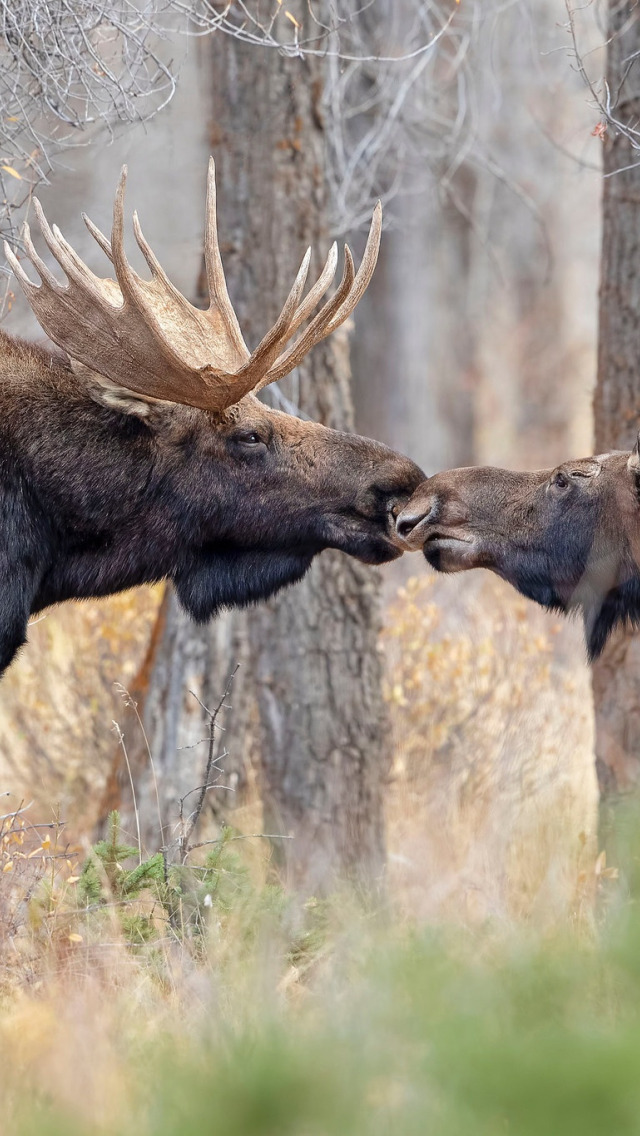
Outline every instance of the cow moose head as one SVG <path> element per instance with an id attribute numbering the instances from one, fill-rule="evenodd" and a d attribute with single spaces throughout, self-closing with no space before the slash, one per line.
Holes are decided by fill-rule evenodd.
<path id="1" fill-rule="evenodd" d="M 377 443 L 272 410 L 254 395 L 295 368 L 313 346 L 343 324 L 366 289 L 376 263 L 381 231 L 381 209 L 377 206 L 359 271 L 345 246 L 343 278 L 332 297 L 316 310 L 335 276 L 338 255 L 335 243 L 316 283 L 303 296 L 310 255 L 308 251 L 278 319 L 253 352 L 247 348 L 227 291 L 217 237 L 214 161 L 210 161 L 204 252 L 211 303 L 206 311 L 193 307 L 171 284 L 144 237 L 135 213 L 133 231 L 152 275 L 145 281 L 131 268 L 124 250 L 124 169 L 115 200 L 111 241 L 85 216 L 87 227 L 115 269 L 115 280 L 96 277 L 54 225 L 51 229 L 37 201 L 34 208 L 44 240 L 68 280 L 62 285 L 36 251 L 26 226 L 22 244 L 41 281 L 33 284 L 14 253 L 5 245 L 6 255 L 42 327 L 64 353 L 63 358 L 0 334 L 0 673 L 24 640 L 28 615 L 63 599 L 104 595 L 146 582 L 171 579 L 184 608 L 197 620 L 209 619 L 220 607 L 252 603 L 301 578 L 318 552 L 333 547 L 375 565 L 399 556 L 402 548 L 395 531 L 395 516 L 424 476 L 415 464 Z"/>
<path id="2" fill-rule="evenodd" d="M 409 548 L 422 549 L 429 564 L 439 571 L 450 573 L 484 566 L 510 582 L 519 592 L 545 607 L 562 612 L 580 611 L 583 615 L 589 657 L 593 660 L 600 654 L 612 629 L 620 622 L 640 623 L 640 435 L 633 452 L 614 452 L 564 463 L 552 470 L 518 472 L 489 467 L 455 469 L 437 474 L 423 482 L 397 520 L 397 531 Z"/>

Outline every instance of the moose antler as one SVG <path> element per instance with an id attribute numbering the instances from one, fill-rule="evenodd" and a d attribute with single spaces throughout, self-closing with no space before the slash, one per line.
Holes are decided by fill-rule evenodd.
<path id="1" fill-rule="evenodd" d="M 320 276 L 303 300 L 311 253 L 309 248 L 278 319 L 251 354 L 246 345 L 228 294 L 217 238 L 215 172 L 214 161 L 210 159 L 208 176 L 205 239 L 205 261 L 211 303 L 206 311 L 193 307 L 171 283 L 145 239 L 135 211 L 133 217 L 134 234 L 151 272 L 151 280 L 143 280 L 128 263 L 124 247 L 124 201 L 126 166 L 122 170 L 114 204 L 111 242 L 83 213 L 87 228 L 114 266 L 116 280 L 98 277 L 86 266 L 55 225 L 51 229 L 37 200 L 33 202 L 42 236 L 69 281 L 62 285 L 38 255 L 26 224 L 23 237 L 27 255 L 41 280 L 40 286 L 32 283 L 6 242 L 5 254 L 40 324 L 54 342 L 74 359 L 123 388 L 150 398 L 167 400 L 221 412 L 246 395 L 284 376 L 300 363 L 309 350 L 346 320 L 369 284 L 377 260 L 381 231 L 381 203 L 375 208 L 362 262 L 357 274 L 347 245 L 342 281 L 333 296 L 310 318 L 334 278 L 337 264 L 337 245 L 332 246 Z M 290 342 L 308 318 L 309 322 L 296 341 Z"/>

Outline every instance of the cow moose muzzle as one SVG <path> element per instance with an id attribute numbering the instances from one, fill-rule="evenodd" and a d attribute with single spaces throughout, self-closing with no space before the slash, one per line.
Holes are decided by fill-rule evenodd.
<path id="1" fill-rule="evenodd" d="M 397 516 L 396 531 L 406 550 L 422 550 L 428 562 L 439 571 L 454 572 L 477 566 L 478 543 L 476 537 L 468 530 L 469 510 L 456 493 L 435 484 L 437 478 L 429 478 L 420 485 L 407 505 Z"/>

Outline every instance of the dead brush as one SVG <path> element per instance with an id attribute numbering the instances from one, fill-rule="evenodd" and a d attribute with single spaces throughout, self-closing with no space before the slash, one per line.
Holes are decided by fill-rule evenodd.
<path id="1" fill-rule="evenodd" d="M 472 919 L 492 917 L 555 919 L 559 913 L 581 910 L 586 877 L 580 876 L 594 851 L 597 794 L 594 768 L 589 680 L 577 633 L 517 597 L 493 577 L 485 574 L 475 578 L 448 580 L 426 576 L 410 580 L 391 609 L 383 642 L 387 662 L 386 695 L 392 721 L 393 760 L 387 810 L 392 888 L 413 911 Z"/>
<path id="2" fill-rule="evenodd" d="M 163 590 L 158 587 L 124 593 L 110 598 L 52 609 L 34 620 L 29 629 L 29 641 L 0 686 L 0 788 L 10 786 L 15 796 L 34 801 L 31 813 L 42 819 L 48 819 L 51 801 L 61 801 L 65 819 L 75 835 L 88 831 L 95 820 L 95 811 L 113 758 L 114 740 L 110 724 L 121 713 L 121 699 L 114 683 L 131 684 L 142 662 Z"/>
<path id="3" fill-rule="evenodd" d="M 353 903 L 307 903 L 303 921 L 278 886 L 255 885 L 239 851 L 243 837 L 229 832 L 202 851 L 203 862 L 186 865 L 186 850 L 165 869 L 162 851 L 145 860 L 137 847 L 124 844 L 117 815 L 111 816 L 108 835 L 81 857 L 64 844 L 64 825 L 56 823 L 44 833 L 15 810 L 1 836 L 0 913 L 3 932 L 0 942 L 0 1081 L 4 1131 L 17 1131 L 16 1117 L 47 1115 L 50 1108 L 95 1132 L 127 1131 L 134 1102 L 151 1071 L 150 1058 L 161 1059 L 163 1048 L 180 1053 L 213 1044 L 225 1051 L 238 1027 L 259 1031 L 265 1022 L 303 1001 L 301 995 L 314 981 L 330 981 L 335 940 L 358 937 L 361 920 Z"/>
<path id="4" fill-rule="evenodd" d="M 57 818 L 49 822 L 32 822 L 29 817 L 30 805 L 22 805 L 0 817 L 0 990 L 37 983 L 42 977 L 43 965 L 59 960 L 83 940 L 76 930 L 76 904 L 74 886 L 79 880 L 79 865 L 82 849 L 66 840 L 64 822 Z"/>
<path id="5" fill-rule="evenodd" d="M 134 959 L 152 972 L 161 985 L 171 984 L 176 958 L 190 969 L 205 961 L 209 947 L 207 935 L 210 924 L 242 926 L 247 935 L 252 918 L 264 909 L 265 899 L 281 910 L 281 889 L 265 886 L 267 838 L 260 832 L 246 834 L 225 827 L 214 837 L 199 829 L 208 792 L 219 788 L 222 772 L 219 763 L 226 755 L 218 745 L 218 716 L 229 694 L 234 670 L 214 710 L 204 709 L 208 723 L 207 745 L 195 788 L 175 804 L 175 815 L 165 827 L 159 815 L 155 850 L 147 854 L 139 839 L 134 843 L 123 833 L 119 813 L 111 812 L 104 838 L 93 843 L 72 844 L 66 835 L 67 827 L 58 817 L 47 823 L 29 819 L 33 802 L 0 816 L 0 980 L 8 987 L 40 986 L 43 982 L 91 972 L 93 980 L 113 985 L 112 967 L 127 973 Z M 255 857 L 246 859 L 239 853 L 245 841 L 265 846 L 261 872 L 256 873 Z"/>

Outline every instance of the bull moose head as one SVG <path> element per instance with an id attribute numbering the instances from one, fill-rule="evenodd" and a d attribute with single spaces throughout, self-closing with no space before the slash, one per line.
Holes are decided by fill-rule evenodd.
<path id="1" fill-rule="evenodd" d="M 204 250 L 211 305 L 205 312 L 192 306 L 171 284 L 144 237 L 135 213 L 134 234 L 152 275 L 144 281 L 129 264 L 124 250 L 124 169 L 115 200 L 111 241 L 85 216 L 89 230 L 114 267 L 116 280 L 96 277 L 35 203 L 35 211 L 44 240 L 68 280 L 62 285 L 36 251 L 27 226 L 23 247 L 41 282 L 33 284 L 8 246 L 5 253 L 42 327 L 64 352 L 63 356 L 0 336 L 0 673 L 24 640 L 28 615 L 63 599 L 104 595 L 146 582 L 171 579 L 186 610 L 197 620 L 209 619 L 222 605 L 245 605 L 301 578 L 318 552 L 333 547 L 376 565 L 400 555 L 402 547 L 395 532 L 395 516 L 424 476 L 413 463 L 375 442 L 269 409 L 254 394 L 293 370 L 313 346 L 345 322 L 365 290 L 375 267 L 381 231 L 381 209 L 377 206 L 359 271 L 345 246 L 343 277 L 333 296 L 316 311 L 335 275 L 338 257 L 335 243 L 317 281 L 303 297 L 310 256 L 308 251 L 278 319 L 253 352 L 247 349 L 227 291 L 217 237 L 214 161 L 210 161 Z"/>
<path id="2" fill-rule="evenodd" d="M 614 452 L 564 463 L 552 470 L 518 472 L 489 467 L 456 469 L 437 474 L 423 482 L 397 520 L 397 531 L 411 549 L 422 549 L 429 564 L 440 572 L 457 572 L 479 567 L 488 568 L 512 584 L 519 592 L 545 607 L 562 612 L 579 611 L 583 615 L 589 656 L 593 660 L 600 654 L 612 629 L 620 622 L 640 623 L 640 435 L 633 452 Z"/>

